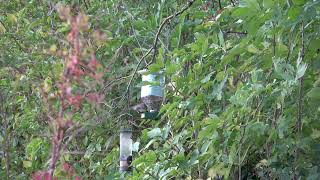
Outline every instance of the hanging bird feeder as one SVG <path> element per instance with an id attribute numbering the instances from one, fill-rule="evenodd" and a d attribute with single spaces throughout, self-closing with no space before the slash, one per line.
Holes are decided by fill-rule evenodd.
<path id="1" fill-rule="evenodd" d="M 131 171 L 132 153 L 132 130 L 129 128 L 121 128 L 120 131 L 120 172 Z"/>
<path id="2" fill-rule="evenodd" d="M 141 113 L 141 118 L 148 119 L 156 119 L 160 110 L 163 99 L 163 92 L 164 80 L 163 71 L 156 72 L 154 73 L 150 73 L 150 71 L 146 69 L 139 71 L 138 73 L 142 75 L 142 80 L 145 84 L 141 87 L 141 99 L 142 103 L 146 106 L 145 110 L 146 111 Z"/>

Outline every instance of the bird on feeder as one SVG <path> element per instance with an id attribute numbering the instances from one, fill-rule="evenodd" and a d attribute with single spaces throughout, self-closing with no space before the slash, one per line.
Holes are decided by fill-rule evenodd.
<path id="1" fill-rule="evenodd" d="M 162 97 L 156 96 L 149 96 L 147 97 L 142 97 L 140 103 L 135 105 L 131 107 L 131 109 L 138 112 L 139 113 L 143 113 L 149 111 L 158 111 L 160 109 L 163 99 Z"/>
<path id="2" fill-rule="evenodd" d="M 146 83 L 141 88 L 141 98 L 140 103 L 136 105 L 131 107 L 131 109 L 136 111 L 141 114 L 141 118 L 146 118 L 155 119 L 158 114 L 159 110 L 160 110 L 163 99 L 163 91 L 164 79 L 163 72 L 161 71 L 153 73 L 152 73 L 148 70 L 145 69 L 138 72 L 138 73 L 142 75 L 142 81 Z"/>
<path id="3" fill-rule="evenodd" d="M 139 113 L 143 113 L 147 111 L 147 107 L 144 102 L 140 102 L 140 103 L 135 105 L 131 107 L 131 109 L 138 112 Z"/>
<path id="4" fill-rule="evenodd" d="M 146 105 L 147 109 L 149 112 L 152 111 L 159 111 L 162 103 L 163 97 L 151 95 L 144 97 L 141 98 L 142 102 Z"/>

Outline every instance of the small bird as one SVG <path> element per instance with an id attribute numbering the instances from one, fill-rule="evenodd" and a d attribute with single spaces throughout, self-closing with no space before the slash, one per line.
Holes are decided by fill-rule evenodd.
<path id="1" fill-rule="evenodd" d="M 143 113 L 147 111 L 147 107 L 144 102 L 140 102 L 140 103 L 131 107 L 131 109 L 138 112 L 139 113 Z"/>
<path id="2" fill-rule="evenodd" d="M 141 98 L 142 102 L 146 105 L 147 109 L 149 112 L 154 111 L 158 111 L 160 110 L 163 99 L 163 97 L 151 95 L 144 97 Z"/>
<path id="3" fill-rule="evenodd" d="M 132 162 L 132 156 L 128 156 L 127 159 L 128 166 L 130 166 Z"/>

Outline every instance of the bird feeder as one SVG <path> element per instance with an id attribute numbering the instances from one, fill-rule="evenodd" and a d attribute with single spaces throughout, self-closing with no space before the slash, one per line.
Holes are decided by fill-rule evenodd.
<path id="1" fill-rule="evenodd" d="M 142 80 L 144 84 L 141 88 L 141 101 L 145 104 L 146 108 L 146 112 L 141 113 L 141 118 L 148 119 L 156 119 L 160 110 L 163 99 L 163 92 L 164 80 L 163 71 L 153 72 L 151 73 L 149 70 L 145 69 L 138 72 L 138 73 L 142 75 Z"/>
<path id="2" fill-rule="evenodd" d="M 131 171 L 132 153 L 132 130 L 129 128 L 121 128 L 120 133 L 120 172 Z"/>

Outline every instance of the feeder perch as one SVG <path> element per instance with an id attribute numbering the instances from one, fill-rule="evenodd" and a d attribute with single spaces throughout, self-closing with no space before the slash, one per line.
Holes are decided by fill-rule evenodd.
<path id="1" fill-rule="evenodd" d="M 120 172 L 131 171 L 132 153 L 132 130 L 129 128 L 121 128 L 120 133 Z"/>
<path id="2" fill-rule="evenodd" d="M 137 72 L 142 75 L 142 81 L 146 83 L 146 84 L 141 87 L 141 101 L 145 104 L 146 108 L 146 112 L 142 113 L 141 114 L 141 118 L 148 119 L 156 119 L 158 115 L 159 110 L 160 110 L 163 99 L 163 92 L 164 80 L 163 71 L 156 72 L 154 73 L 150 73 L 150 71 L 146 69 L 144 69 L 140 71 Z"/>

